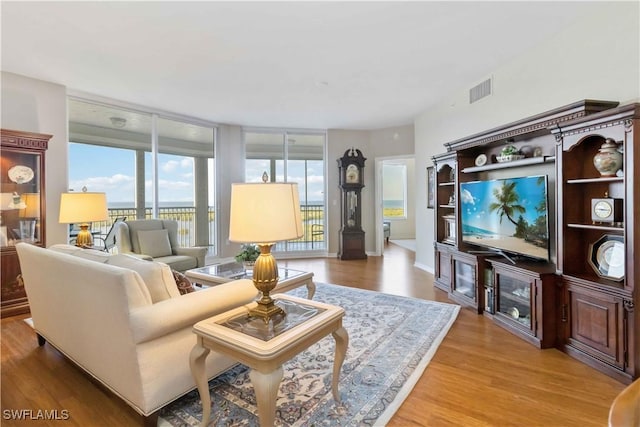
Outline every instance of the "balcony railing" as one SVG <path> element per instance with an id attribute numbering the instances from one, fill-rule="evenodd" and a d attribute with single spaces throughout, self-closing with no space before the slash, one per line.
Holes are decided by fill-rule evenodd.
<path id="1" fill-rule="evenodd" d="M 318 250 L 326 249 L 326 245 L 324 229 L 324 205 L 301 205 L 301 214 L 304 231 L 303 237 L 285 243 L 279 243 L 276 248 L 277 251 L 295 251 Z M 195 215 L 196 207 L 164 207 L 159 209 L 158 218 L 176 220 L 178 224 L 178 237 L 180 245 L 187 247 L 196 245 Z M 136 219 L 136 208 L 109 208 L 109 220 L 92 223 L 92 232 L 107 233 L 117 217 L 125 217 L 129 220 Z M 208 231 L 209 253 L 215 253 L 215 207 L 208 207 L 208 214 L 209 224 Z M 152 219 L 152 208 L 145 208 L 145 219 Z"/>

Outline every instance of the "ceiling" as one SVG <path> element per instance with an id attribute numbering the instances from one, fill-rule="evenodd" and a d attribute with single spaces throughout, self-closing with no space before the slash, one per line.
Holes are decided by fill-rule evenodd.
<path id="1" fill-rule="evenodd" d="M 459 90 L 464 91 L 488 77 L 496 68 L 602 6 L 596 2 L 517 1 L 513 2 L 179 2 L 1 2 L 2 70 L 64 85 L 70 89 L 218 123 L 306 129 L 374 129 L 411 124 L 417 115 Z"/>

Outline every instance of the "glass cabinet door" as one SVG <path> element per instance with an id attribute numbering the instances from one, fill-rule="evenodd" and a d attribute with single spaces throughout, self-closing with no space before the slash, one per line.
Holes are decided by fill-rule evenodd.
<path id="1" fill-rule="evenodd" d="M 19 242 L 38 243 L 42 242 L 41 217 L 41 207 L 43 203 L 40 185 L 41 181 L 41 154 L 3 148 L 2 153 L 2 162 L 0 188 L 0 247 L 10 247 Z"/>
<path id="2" fill-rule="evenodd" d="M 476 300 L 476 288 L 475 265 L 456 259 L 454 262 L 454 283 L 453 281 L 454 291 L 459 293 L 473 300 Z"/>
<path id="3" fill-rule="evenodd" d="M 531 310 L 531 285 L 529 282 L 518 280 L 502 274 L 498 276 L 498 311 L 504 315 L 525 326 L 529 329 L 532 329 Z"/>

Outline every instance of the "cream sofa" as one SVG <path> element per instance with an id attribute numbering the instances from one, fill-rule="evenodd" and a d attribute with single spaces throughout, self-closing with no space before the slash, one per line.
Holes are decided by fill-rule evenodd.
<path id="1" fill-rule="evenodd" d="M 126 255 L 110 255 L 103 252 L 82 249 L 67 245 L 55 245 L 47 249 L 19 242 L 16 246 L 35 330 L 41 346 L 47 341 L 89 374 L 103 384 L 151 422 L 157 415 L 157 410 L 196 387 L 189 366 L 189 353 L 197 340 L 191 329 L 196 322 L 224 311 L 250 302 L 256 298 L 258 292 L 250 280 L 239 280 L 184 295 L 179 294 L 170 269 L 166 264 L 142 260 Z M 207 374 L 210 379 L 234 365 L 234 361 L 213 352 L 207 359 Z"/>

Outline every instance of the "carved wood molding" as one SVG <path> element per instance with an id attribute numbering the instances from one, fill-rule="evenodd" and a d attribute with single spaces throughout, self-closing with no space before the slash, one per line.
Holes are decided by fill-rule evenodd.
<path id="1" fill-rule="evenodd" d="M 461 150 L 474 147 L 480 145 L 484 145 L 490 143 L 495 142 L 538 131 L 543 130 L 563 122 L 580 118 L 586 116 L 584 111 L 557 118 L 540 122 L 524 127 L 493 135 L 480 139 L 474 140 L 464 144 L 456 145 L 454 150 Z M 454 146 L 451 144 L 445 144 L 449 150 Z"/>
<path id="2" fill-rule="evenodd" d="M 623 302 L 624 310 L 628 312 L 633 312 L 634 310 L 634 301 L 632 300 L 624 299 Z"/>
<path id="3" fill-rule="evenodd" d="M 630 121 L 625 119 L 626 120 L 618 120 L 610 122 L 604 123 L 600 123 L 585 127 L 573 130 L 564 131 L 561 129 L 559 129 L 561 133 L 556 135 L 556 139 L 557 141 L 559 136 L 561 138 L 565 136 L 577 135 L 583 133 L 587 133 L 620 125 L 625 125 L 625 122 Z"/>
<path id="4" fill-rule="evenodd" d="M 521 120 L 471 136 L 444 144 L 448 151 L 458 151 L 508 139 L 523 135 L 539 132 L 551 133 L 550 128 L 561 123 L 583 118 L 592 114 L 600 112 L 616 107 L 619 103 L 604 101 L 584 100 Z"/>
<path id="5" fill-rule="evenodd" d="M 26 132 L 3 129 L 0 130 L 1 136 L 1 142 L 2 146 L 11 147 L 26 148 L 44 150 L 48 150 L 48 142 L 53 135 Z"/>

